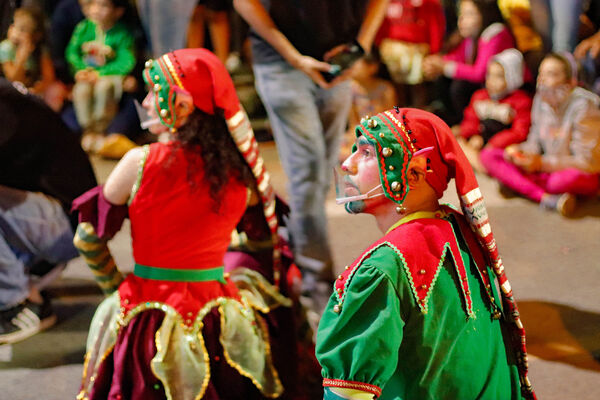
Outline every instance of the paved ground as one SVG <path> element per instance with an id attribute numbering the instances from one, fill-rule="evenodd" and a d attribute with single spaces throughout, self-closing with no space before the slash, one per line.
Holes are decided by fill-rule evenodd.
<path id="1" fill-rule="evenodd" d="M 564 219 L 555 214 L 539 210 L 536 205 L 520 198 L 506 199 L 500 197 L 493 182 L 481 175 L 479 179 L 485 197 L 493 228 L 528 331 L 531 378 L 541 400 L 600 399 L 600 263 L 600 248 L 597 243 L 600 236 L 600 205 L 595 201 L 586 202 L 574 219 Z M 49 330 L 18 344 L 0 346 L 0 398 L 15 400 L 63 400 L 75 397 L 78 388 L 89 322 L 101 297 L 93 282 L 91 274 L 80 260 L 74 260 L 68 266 L 62 278 L 52 286 L 59 323 Z M 332 195 L 327 203 L 330 226 L 330 234 L 337 268 L 341 268 L 358 255 L 365 246 L 380 235 L 372 219 L 367 216 L 351 216 L 335 205 Z M 128 224 L 110 244 L 118 264 L 124 271 L 132 268 Z M 278 191 L 285 194 L 285 178 L 280 168 L 274 146 L 268 143 L 261 146 Z M 98 176 L 102 181 L 115 163 L 100 160 L 93 160 Z M 457 204 L 454 195 L 445 200 Z M 351 237 L 348 232 L 360 233 Z"/>

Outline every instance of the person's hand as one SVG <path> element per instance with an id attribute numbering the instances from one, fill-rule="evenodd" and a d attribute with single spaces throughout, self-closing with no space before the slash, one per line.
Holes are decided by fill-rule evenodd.
<path id="1" fill-rule="evenodd" d="M 430 80 L 434 80 L 442 74 L 444 66 L 444 62 L 441 56 L 437 54 L 427 55 L 423 60 L 423 73 L 426 79 Z"/>
<path id="2" fill-rule="evenodd" d="M 326 62 L 330 61 L 333 57 L 345 51 L 348 51 L 349 47 L 348 44 L 340 44 L 331 49 L 324 54 L 323 58 L 325 62 Z"/>
<path id="3" fill-rule="evenodd" d="M 316 83 L 323 88 L 327 88 L 331 87 L 331 84 L 326 82 L 320 72 L 329 72 L 332 66 L 325 62 L 319 61 L 311 56 L 300 55 L 291 62 L 293 67 L 303 72 L 307 75 Z"/>
<path id="4" fill-rule="evenodd" d="M 471 137 L 470 137 L 468 141 L 469 146 L 472 148 L 476 150 L 480 150 L 483 146 L 484 144 L 484 140 L 482 136 L 480 135 L 475 135 Z"/>
<path id="5" fill-rule="evenodd" d="M 88 70 L 82 69 L 84 70 L 80 70 L 75 73 L 74 78 L 76 82 L 85 82 L 89 79 L 87 79 L 88 75 Z"/>
<path id="6" fill-rule="evenodd" d="M 98 80 L 99 76 L 99 74 L 97 71 L 93 70 L 89 70 L 88 73 L 88 82 L 93 83 L 94 83 Z"/>
<path id="7" fill-rule="evenodd" d="M 25 63 L 35 49 L 35 45 L 32 40 L 31 41 L 28 37 L 24 37 L 26 38 L 21 39 L 16 49 L 15 54 L 15 61 L 18 63 Z"/>
<path id="8" fill-rule="evenodd" d="M 512 145 L 507 146 L 504 150 L 503 156 L 506 161 L 513 162 L 513 157 L 517 154 L 522 153 L 520 149 L 518 144 L 510 144 Z"/>
<path id="9" fill-rule="evenodd" d="M 350 79 L 353 75 L 356 68 L 356 61 L 362 57 L 360 57 L 354 61 L 350 67 L 343 69 L 341 73 L 328 83 L 329 87 L 332 87 L 346 80 Z M 329 63 L 333 60 L 335 56 L 345 52 L 351 52 L 351 44 L 341 44 L 336 46 L 325 53 L 323 58 L 325 62 Z"/>
<path id="10" fill-rule="evenodd" d="M 81 70 L 77 71 L 74 77 L 76 82 L 85 82 L 94 83 L 98 78 L 98 73 L 95 71 L 91 69 L 83 69 L 85 70 Z"/>
<path id="11" fill-rule="evenodd" d="M 585 55 L 589 53 L 592 58 L 597 58 L 600 54 L 600 32 L 580 42 L 575 49 L 573 53 L 576 59 L 581 60 L 587 56 Z"/>
<path id="12" fill-rule="evenodd" d="M 129 75 L 124 78 L 123 83 L 123 91 L 128 92 L 135 92 L 137 89 L 137 81 L 134 76 Z"/>
<path id="13" fill-rule="evenodd" d="M 512 161 L 516 166 L 520 168 L 526 172 L 531 173 L 540 172 L 542 165 L 542 157 L 537 154 L 533 154 L 518 152 L 513 155 Z"/>

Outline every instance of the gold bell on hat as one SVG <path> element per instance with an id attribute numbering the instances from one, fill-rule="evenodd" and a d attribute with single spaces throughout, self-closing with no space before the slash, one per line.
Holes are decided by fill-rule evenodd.
<path id="1" fill-rule="evenodd" d="M 371 129 L 376 127 L 377 125 L 377 121 L 374 119 L 369 119 L 368 122 L 368 127 L 371 128 Z"/>
<path id="2" fill-rule="evenodd" d="M 157 83 L 158 84 L 154 84 L 153 88 L 155 92 L 156 91 L 157 92 L 161 90 L 162 89 L 161 85 Z"/>
<path id="3" fill-rule="evenodd" d="M 152 65 L 153 61 L 154 60 L 150 59 L 146 61 L 144 65 L 145 65 L 145 68 L 150 68 Z"/>
<path id="4" fill-rule="evenodd" d="M 168 111 L 166 109 L 162 109 L 160 110 L 160 114 L 162 117 L 166 117 L 168 115 Z"/>
<path id="5" fill-rule="evenodd" d="M 388 157 L 392 155 L 393 154 L 393 150 L 391 148 L 385 147 L 382 149 L 382 153 L 384 157 Z"/>
<path id="6" fill-rule="evenodd" d="M 399 191 L 401 188 L 401 184 L 399 182 L 395 181 L 391 183 L 391 189 L 394 191 Z"/>

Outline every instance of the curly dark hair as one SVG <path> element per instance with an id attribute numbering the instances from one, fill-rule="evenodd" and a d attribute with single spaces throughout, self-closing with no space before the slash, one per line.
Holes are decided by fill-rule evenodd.
<path id="1" fill-rule="evenodd" d="M 214 204 L 214 210 L 218 212 L 220 207 L 224 187 L 232 177 L 249 187 L 255 187 L 255 179 L 251 170 L 236 145 L 229 131 L 222 109 L 216 109 L 215 114 L 209 114 L 196 108 L 189 116 L 187 121 L 176 133 L 177 143 L 174 149 L 183 148 L 188 161 L 187 180 L 192 190 L 199 187 L 199 176 L 208 184 L 210 196 Z M 166 165 L 170 164 L 169 160 Z"/>

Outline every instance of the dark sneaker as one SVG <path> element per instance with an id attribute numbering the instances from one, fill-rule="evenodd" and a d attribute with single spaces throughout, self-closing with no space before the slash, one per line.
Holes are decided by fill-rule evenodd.
<path id="1" fill-rule="evenodd" d="M 51 307 L 50 301 L 44 298 L 44 304 L 39 304 L 33 303 L 28 300 L 14 307 L 0 312 L 0 344 L 15 343 L 24 340 L 45 329 L 55 324 L 57 319 Z"/>

